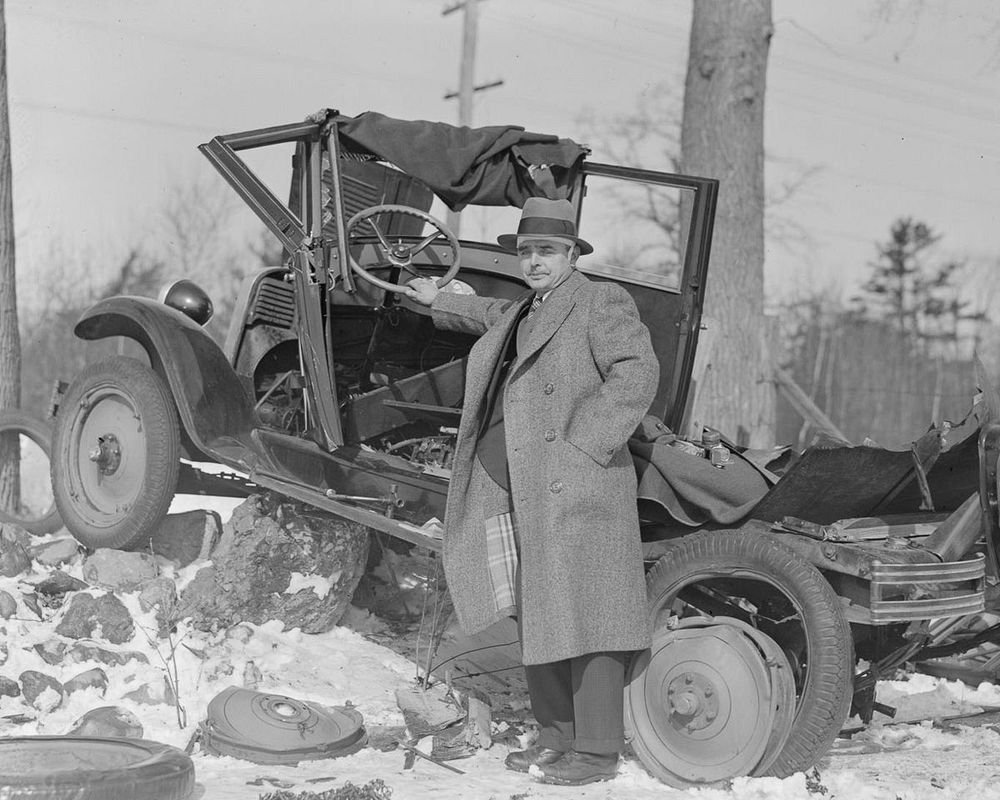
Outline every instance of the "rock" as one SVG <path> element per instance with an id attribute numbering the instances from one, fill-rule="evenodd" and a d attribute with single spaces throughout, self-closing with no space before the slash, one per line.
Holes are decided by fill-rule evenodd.
<path id="1" fill-rule="evenodd" d="M 176 611 L 178 595 L 175 582 L 171 579 L 166 577 L 157 577 L 145 582 L 141 587 L 138 600 L 143 611 L 154 610 L 160 631 L 164 632 L 177 620 Z"/>
<path id="2" fill-rule="evenodd" d="M 42 659 L 46 664 L 55 665 L 62 663 L 67 646 L 64 642 L 55 639 L 51 639 L 37 644 L 32 648 Z"/>
<path id="3" fill-rule="evenodd" d="M 237 643 L 241 645 L 245 645 L 249 643 L 254 635 L 254 630 L 252 626 L 246 623 L 238 623 L 227 629 L 225 633 L 225 640 Z"/>
<path id="4" fill-rule="evenodd" d="M 61 570 L 54 570 L 49 576 L 34 586 L 37 593 L 49 596 L 60 596 L 73 591 L 79 591 L 89 587 L 86 583 L 76 578 Z"/>
<path id="5" fill-rule="evenodd" d="M 119 599 L 112 594 L 105 594 L 97 598 L 87 593 L 79 593 L 74 595 L 65 614 L 55 630 L 58 634 L 74 639 L 90 638 L 98 634 L 111 643 L 120 644 L 130 639 L 134 632 L 134 623 L 128 611 Z"/>
<path id="6" fill-rule="evenodd" d="M 0 590 L 0 618 L 6 620 L 11 618 L 16 613 L 17 603 L 14 597 L 5 591 Z"/>
<path id="7" fill-rule="evenodd" d="M 99 668 L 91 668 L 75 676 L 63 684 L 63 688 L 64 692 L 67 696 L 77 691 L 89 688 L 97 688 L 101 696 L 104 696 L 108 687 L 109 680 L 107 675 L 103 669 Z"/>
<path id="8" fill-rule="evenodd" d="M 0 666 L 5 665 L 9 657 L 9 652 L 7 643 L 3 640 L 6 636 L 6 630 L 0 627 Z"/>
<path id="9" fill-rule="evenodd" d="M 346 627 L 360 634 L 369 634 L 384 633 L 389 630 L 389 625 L 383 620 L 369 610 L 350 605 L 338 624 L 342 627 Z"/>
<path id="10" fill-rule="evenodd" d="M 263 679 L 263 675 L 259 667 L 251 660 L 246 663 L 244 668 L 242 684 L 244 688 L 257 691 Z"/>
<path id="11" fill-rule="evenodd" d="M 202 630 L 219 630 L 244 621 L 259 624 L 275 619 L 282 621 L 286 628 L 299 628 L 308 634 L 329 631 L 344 614 L 367 562 L 368 528 L 305 506 L 282 503 L 268 515 L 255 495 L 235 509 L 212 556 L 212 564 L 201 569 L 181 593 L 177 614 L 182 618 L 191 617 L 193 625 Z"/>
<path id="12" fill-rule="evenodd" d="M 64 536 L 57 539 L 53 539 L 37 544 L 31 545 L 28 552 L 33 559 L 46 566 L 57 566 L 75 561 L 80 555 L 81 551 L 79 543 L 71 536 Z"/>
<path id="13" fill-rule="evenodd" d="M 199 558 L 208 558 L 212 546 L 218 539 L 222 530 L 221 518 L 216 511 L 193 510 L 186 512 L 168 515 L 156 531 L 150 541 L 150 548 L 155 554 L 176 562 L 183 568 Z"/>
<path id="14" fill-rule="evenodd" d="M 21 599 L 25 606 L 35 614 L 40 621 L 44 618 L 38 599 L 38 596 L 33 592 L 26 592 L 22 594 Z"/>
<path id="15" fill-rule="evenodd" d="M 173 704 L 175 695 L 165 677 L 162 685 L 158 688 L 149 684 L 144 684 L 139 687 L 124 694 L 123 698 L 142 705 L 150 705 Z"/>
<path id="16" fill-rule="evenodd" d="M 115 591 L 134 591 L 144 582 L 159 575 L 159 569 L 153 555 L 146 552 L 130 552 L 103 548 L 97 550 L 86 559 L 83 568 L 83 576 L 89 583 Z"/>
<path id="17" fill-rule="evenodd" d="M 2 675 L 0 675 L 0 697 L 19 697 L 21 693 L 21 689 L 17 681 Z"/>
<path id="18" fill-rule="evenodd" d="M 71 663 L 78 663 L 93 661 L 108 665 L 123 665 L 133 660 L 143 663 L 148 663 L 148 658 L 144 653 L 135 651 L 112 651 L 87 642 L 74 642 L 66 653 L 66 660 Z"/>
<path id="19" fill-rule="evenodd" d="M 0 539 L 6 539 L 17 543 L 27 552 L 31 544 L 31 535 L 26 529 L 12 522 L 0 522 Z"/>
<path id="20" fill-rule="evenodd" d="M 144 731 L 142 725 L 138 718 L 125 708 L 113 706 L 105 706 L 90 710 L 72 724 L 66 735 L 104 737 L 120 737 L 136 739 L 142 739 Z"/>
<path id="21" fill-rule="evenodd" d="M 46 713 L 54 710 L 62 704 L 64 697 L 64 693 L 62 685 L 57 679 L 44 673 L 33 670 L 26 670 L 20 674 L 19 679 L 23 696 L 26 702 L 37 710 Z"/>
<path id="22" fill-rule="evenodd" d="M 28 534 L 18 526 L 8 523 L 0 523 L 0 576 L 13 577 L 30 570 L 31 560 L 27 552 Z"/>

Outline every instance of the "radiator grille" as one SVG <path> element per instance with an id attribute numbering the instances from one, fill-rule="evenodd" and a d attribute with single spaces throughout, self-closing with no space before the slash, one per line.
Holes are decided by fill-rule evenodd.
<path id="1" fill-rule="evenodd" d="M 258 286 L 251 307 L 250 312 L 247 316 L 249 324 L 260 322 L 277 327 L 288 329 L 293 328 L 295 317 L 295 308 L 293 290 L 291 285 L 283 281 L 272 278 L 264 278 Z"/>

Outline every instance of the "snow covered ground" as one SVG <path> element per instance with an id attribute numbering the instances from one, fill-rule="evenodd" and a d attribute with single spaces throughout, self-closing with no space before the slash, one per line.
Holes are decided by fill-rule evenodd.
<path id="1" fill-rule="evenodd" d="M 942 726 L 933 720 L 1000 705 L 1000 689 L 989 683 L 974 689 L 957 682 L 917 675 L 879 685 L 878 699 L 898 708 L 896 720 L 878 717 L 870 729 L 840 741 L 814 772 L 782 779 L 740 778 L 726 786 L 683 790 L 667 787 L 646 773 L 636 760 L 624 760 L 616 780 L 578 788 L 546 786 L 502 766 L 509 747 L 499 743 L 468 758 L 446 762 L 462 775 L 420 757 L 407 769 L 404 749 L 385 752 L 370 748 L 342 758 L 300 762 L 298 766 L 270 766 L 194 751 L 198 800 L 249 800 L 283 787 L 292 792 L 322 792 L 351 782 L 359 787 L 378 777 L 391 788 L 393 800 L 430 800 L 434 798 L 516 799 L 595 798 L 731 800 L 790 800 L 794 798 L 841 798 L 845 800 L 965 800 L 1000 797 L 1000 733 L 988 726 Z M 180 627 L 170 642 L 155 639 L 153 616 L 143 613 L 134 594 L 122 597 L 138 623 L 136 636 L 123 649 L 143 650 L 150 662 L 107 667 L 110 685 L 104 698 L 91 688 L 71 694 L 63 706 L 32 721 L 18 724 L 0 718 L 0 735 L 62 734 L 86 710 L 112 702 L 130 709 L 143 722 L 145 737 L 185 748 L 213 697 L 230 685 L 243 686 L 245 672 L 259 670 L 259 690 L 332 706 L 353 704 L 370 727 L 404 725 L 394 692 L 415 680 L 415 664 L 344 626 L 318 636 L 283 630 L 280 623 L 241 626 L 227 634 L 211 635 Z M 32 646 L 52 632 L 32 619 L 18 617 L 6 623 L 9 658 L 2 671 L 15 676 L 25 669 L 47 669 Z M 160 686 L 168 663 L 174 663 L 179 697 L 187 719 L 180 720 L 173 704 L 144 705 L 117 698 L 140 685 Z M 206 505 L 206 498 L 180 498 L 174 510 Z M 209 501 L 224 516 L 236 504 L 229 500 Z M 0 578 L 0 589 L 15 590 L 20 579 Z M 28 577 L 33 582 L 45 576 L 41 571 Z"/>

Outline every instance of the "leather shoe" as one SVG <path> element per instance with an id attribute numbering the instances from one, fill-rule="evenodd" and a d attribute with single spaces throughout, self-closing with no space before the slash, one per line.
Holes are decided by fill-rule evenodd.
<path id="1" fill-rule="evenodd" d="M 542 766 L 554 763 L 564 755 L 563 751 L 542 747 L 533 746 L 521 751 L 513 751 L 508 754 L 505 760 L 505 766 L 509 769 L 521 772 L 528 772 L 532 765 Z"/>
<path id="2" fill-rule="evenodd" d="M 541 782 L 545 783 L 575 786 L 614 778 L 617 772 L 618 762 L 618 754 L 594 754 L 570 750 L 561 758 L 546 765 L 539 765 L 542 773 Z"/>

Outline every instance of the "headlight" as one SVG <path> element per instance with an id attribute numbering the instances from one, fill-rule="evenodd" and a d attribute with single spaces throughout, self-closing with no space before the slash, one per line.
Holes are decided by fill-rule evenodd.
<path id="1" fill-rule="evenodd" d="M 210 320 L 214 312 L 212 301 L 204 290 L 192 281 L 185 279 L 180 279 L 164 286 L 159 295 L 158 300 L 168 306 L 180 311 L 203 327 Z"/>

